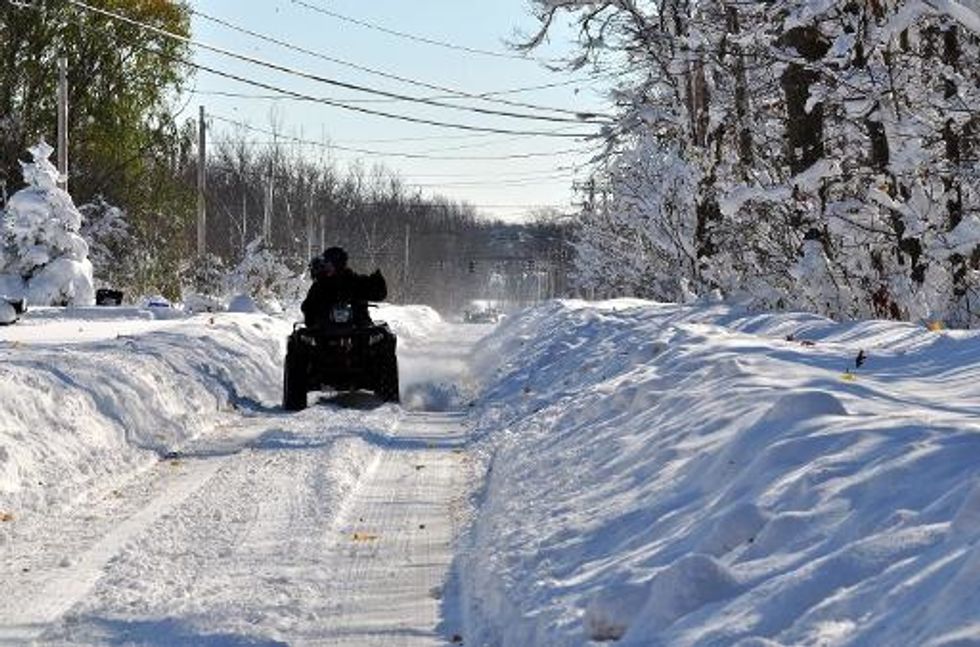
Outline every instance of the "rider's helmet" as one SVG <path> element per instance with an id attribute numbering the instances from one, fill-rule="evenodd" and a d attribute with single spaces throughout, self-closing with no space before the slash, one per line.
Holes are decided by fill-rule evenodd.
<path id="1" fill-rule="evenodd" d="M 334 270 L 340 271 L 346 268 L 348 259 L 348 254 L 343 248 L 334 246 L 325 250 L 323 254 L 323 260 L 333 266 Z"/>

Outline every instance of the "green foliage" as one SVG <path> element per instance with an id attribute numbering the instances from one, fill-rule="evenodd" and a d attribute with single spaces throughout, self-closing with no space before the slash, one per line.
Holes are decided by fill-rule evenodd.
<path id="1" fill-rule="evenodd" d="M 142 250 L 143 260 L 160 266 L 141 268 L 143 274 L 156 275 L 149 283 L 174 295 L 175 279 L 160 280 L 168 272 L 174 272 L 188 234 L 185 229 L 193 214 L 193 203 L 188 194 L 191 186 L 184 180 L 189 137 L 177 127 L 172 106 L 191 71 L 180 60 L 188 57 L 188 45 L 58 0 L 50 0 L 23 6 L 0 2 L 0 179 L 12 193 L 20 184 L 19 155 L 40 137 L 56 142 L 58 58 L 68 59 L 70 191 L 79 205 L 99 195 L 125 209 L 138 244 L 154 244 L 150 250 Z M 164 0 L 91 0 L 90 4 L 181 35 L 189 35 L 190 13 L 187 3 Z"/>

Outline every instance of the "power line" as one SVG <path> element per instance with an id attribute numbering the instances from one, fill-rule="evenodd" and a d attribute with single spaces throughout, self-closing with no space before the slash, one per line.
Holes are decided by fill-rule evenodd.
<path id="1" fill-rule="evenodd" d="M 480 181 L 471 181 L 467 182 L 463 181 L 437 182 L 418 182 L 402 179 L 402 183 L 409 186 L 427 188 L 458 187 L 468 187 L 491 186 L 495 187 L 506 186 L 512 187 L 517 186 L 527 186 L 538 183 L 545 180 L 555 180 L 572 179 L 575 175 L 563 174 L 534 178 L 509 180 L 487 179 Z"/>
<path id="2" fill-rule="evenodd" d="M 579 176 L 580 171 L 577 167 L 563 166 L 558 166 L 546 169 L 532 169 L 524 172 L 498 173 L 491 171 L 476 173 L 454 173 L 440 174 L 418 173 L 413 172 L 407 173 L 400 169 L 390 169 L 400 181 L 408 182 L 403 176 L 410 176 L 415 179 L 428 180 L 424 182 L 411 182 L 411 184 L 421 186 L 462 185 L 472 185 L 492 183 L 533 182 L 544 180 L 567 178 L 571 179 Z M 248 168 L 248 162 L 242 163 L 245 168 L 217 164 L 215 168 L 221 168 L 230 172 L 240 173 Z M 448 178 L 448 181 L 436 181 Z"/>
<path id="3" fill-rule="evenodd" d="M 355 139 L 331 140 L 331 144 L 344 146 L 370 144 L 390 144 L 414 142 L 426 142 L 447 140 L 451 141 L 462 140 L 484 140 L 483 142 L 472 146 L 484 146 L 522 140 L 522 137 L 507 137 L 490 141 L 484 141 L 490 138 L 500 137 L 499 135 L 482 133 L 469 135 L 437 135 L 368 139 Z M 461 146 L 457 149 L 467 148 L 471 146 Z M 322 141 L 311 142 L 320 145 Z M 552 132 L 562 132 L 561 128 Z"/>
<path id="4" fill-rule="evenodd" d="M 481 98 L 523 93 L 583 83 L 587 81 L 613 77 L 619 75 L 603 74 L 599 74 L 583 79 L 573 79 L 549 83 L 481 93 L 472 96 Z M 199 90 L 197 94 L 223 96 L 235 98 L 243 98 L 282 101 L 280 100 L 306 100 L 298 98 L 272 94 L 239 93 L 219 91 L 207 91 Z M 397 103 L 398 99 L 344 99 L 349 103 Z M 458 98 L 453 95 L 439 95 L 426 98 L 437 100 Z"/>
<path id="5" fill-rule="evenodd" d="M 198 41 L 133 19 L 118 13 L 94 7 L 78 0 L 67 0 L 72 5 L 132 25 L 187 44 L 245 62 L 309 80 L 350 90 L 411 102 L 449 109 L 473 112 L 495 116 L 552 122 L 580 123 L 592 115 L 584 115 L 580 118 L 571 118 L 529 114 L 454 104 L 381 90 L 367 86 L 342 81 L 282 65 Z"/>
<path id="6" fill-rule="evenodd" d="M 296 143 L 323 148 L 327 150 L 336 150 L 374 156 L 391 157 L 400 157 L 410 159 L 422 159 L 456 161 L 490 161 L 520 159 L 540 157 L 553 157 L 558 155 L 587 152 L 585 148 L 573 148 L 550 152 L 517 154 L 493 156 L 436 156 L 424 153 L 390 152 L 343 146 L 281 134 L 274 131 L 253 126 L 246 123 L 218 115 L 210 114 L 211 118 L 217 121 L 243 128 L 247 130 L 279 138 Z"/>
<path id="7" fill-rule="evenodd" d="M 479 208 L 520 209 L 554 209 L 567 208 L 568 205 L 552 204 L 483 204 L 473 205 L 470 203 L 463 203 Z"/>
<path id="8" fill-rule="evenodd" d="M 381 156 L 392 155 L 398 156 L 410 154 L 420 156 L 424 159 L 479 160 L 518 159 L 513 157 L 501 156 L 491 156 L 474 158 L 470 157 L 455 157 L 445 158 L 432 156 L 439 153 L 486 147 L 488 143 L 462 145 L 422 150 L 411 153 L 404 153 L 400 151 L 387 151 L 368 149 L 361 149 L 350 145 L 354 142 L 346 141 L 336 142 L 330 139 L 318 140 L 304 139 L 298 136 L 284 134 L 276 131 L 264 130 L 259 132 L 280 138 L 280 140 L 250 140 L 245 143 L 249 146 L 282 146 L 285 140 L 292 145 L 323 148 L 342 151 L 357 152 Z M 557 151 L 534 153 L 529 155 L 536 157 L 550 157 L 567 152 L 587 152 L 586 148 L 580 149 L 565 149 Z M 215 116 L 215 120 L 222 121 L 253 130 L 254 128 L 243 123 L 229 118 Z M 383 143 L 391 143 L 397 140 L 383 140 Z M 511 140 L 501 140 L 505 142 Z M 496 144 L 502 142 L 492 142 Z"/>
<path id="9" fill-rule="evenodd" d="M 540 175 L 544 179 L 553 174 L 559 172 L 568 172 L 571 174 L 578 174 L 580 168 L 567 166 L 559 166 L 552 169 L 533 170 L 525 172 L 497 173 L 491 176 L 493 178 L 522 178 L 533 179 Z M 462 173 L 430 174 L 426 173 L 420 174 L 412 173 L 412 177 L 429 179 L 436 178 L 484 178 L 489 175 L 486 173 Z"/>
<path id="10" fill-rule="evenodd" d="M 347 104 L 339 101 L 303 94 L 215 69 L 198 63 L 193 63 L 180 57 L 171 57 L 175 60 L 193 68 L 218 76 L 282 94 L 301 98 L 349 111 L 419 124 L 476 132 L 542 137 L 568 138 L 580 140 L 595 136 L 595 133 L 559 133 L 552 131 L 530 131 L 478 126 L 433 120 L 375 110 Z M 162 52 L 155 52 L 160 55 L 166 57 Z"/>
<path id="11" fill-rule="evenodd" d="M 346 22 L 408 40 L 468 53 L 499 58 L 513 59 L 550 65 L 562 62 L 560 61 L 543 59 L 521 55 L 483 49 L 460 45 L 454 43 L 432 39 L 392 29 L 364 20 L 350 17 L 301 0 L 290 0 L 294 4 L 304 7 L 312 11 Z"/>
<path id="12" fill-rule="evenodd" d="M 136 44 L 134 46 L 142 50 L 198 70 L 265 90 L 296 98 L 319 103 L 344 110 L 412 123 L 475 132 L 528 136 L 584 139 L 594 136 L 594 133 L 559 133 L 552 131 L 527 131 L 471 125 L 427 119 L 375 110 L 347 104 L 341 101 L 321 97 L 317 97 L 289 90 L 190 61 L 183 57 L 169 54 Z M 74 0 L 67 0 L 72 4 L 152 31 L 184 41 L 185 38 L 110 12 L 85 5 Z M 11 0 L 6 0 L 15 6 L 22 7 Z M 32 6 L 35 11 L 40 9 Z"/>
<path id="13" fill-rule="evenodd" d="M 350 140 L 342 140 L 334 143 L 338 145 L 403 143 L 408 142 L 428 142 L 434 140 L 484 140 L 500 136 L 495 133 L 482 133 L 478 134 L 454 135 L 436 135 Z M 218 91 L 208 91 L 194 90 L 190 93 L 205 96 L 221 96 L 233 98 L 263 98 L 290 99 L 294 98 L 280 95 L 262 95 L 246 94 Z M 501 143 L 520 140 L 522 136 L 510 136 L 491 143 Z M 546 132 L 553 133 L 567 133 L 574 126 L 566 126 Z M 459 150 L 484 145 L 486 144 L 475 144 L 466 146 L 460 146 L 442 150 Z M 343 103 L 350 103 L 346 99 Z M 437 149 L 429 152 L 438 152 Z"/>
<path id="14" fill-rule="evenodd" d="M 578 111 L 523 102 L 492 98 L 490 94 L 475 94 L 443 86 L 417 80 L 365 66 L 286 42 L 280 39 L 239 26 L 220 18 L 192 9 L 191 13 L 205 20 L 210 21 L 237 32 L 295 51 L 326 61 L 380 77 L 435 91 L 448 93 L 448 97 L 426 97 L 417 99 L 428 102 L 435 102 L 445 98 L 466 98 L 542 111 L 574 115 L 581 120 L 594 118 L 599 116 L 590 111 Z M 397 97 L 395 101 L 406 100 Z"/>

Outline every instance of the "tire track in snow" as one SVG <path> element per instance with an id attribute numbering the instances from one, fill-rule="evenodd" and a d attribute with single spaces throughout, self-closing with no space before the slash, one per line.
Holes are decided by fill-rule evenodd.
<path id="1" fill-rule="evenodd" d="M 326 554 L 324 568 L 334 574 L 330 594 L 335 603 L 335 613 L 326 620 L 320 640 L 329 645 L 412 647 L 448 644 L 436 631 L 440 615 L 442 589 L 452 558 L 454 525 L 452 507 L 462 485 L 463 418 L 455 414 L 410 413 L 403 419 L 400 433 L 383 452 L 377 467 L 352 495 Z"/>
<path id="2" fill-rule="evenodd" d="M 0 633 L 0 644 L 122 644 L 145 645 L 180 644 L 274 645 L 289 644 L 391 645 L 397 647 L 447 644 L 438 634 L 441 589 L 451 562 L 455 524 L 454 511 L 464 486 L 462 445 L 466 418 L 463 414 L 410 412 L 387 406 L 371 411 L 318 406 L 300 414 L 241 421 L 242 429 L 228 438 L 206 438 L 195 458 L 182 458 L 176 466 L 162 462 L 151 479 L 143 475 L 128 484 L 123 498 L 69 518 L 70 524 L 49 523 L 32 536 L 48 542 L 47 560 L 69 555 L 69 567 L 84 565 L 89 578 L 44 613 L 22 614 L 15 625 L 6 610 L 4 584 L 0 581 Z M 8 589 L 24 599 L 23 610 L 56 584 L 35 572 Z M 18 562 L 4 558 L 0 565 L 13 574 Z M 376 538 L 354 540 L 354 532 L 370 531 Z M 454 353 L 467 344 L 443 345 Z"/>
<path id="3" fill-rule="evenodd" d="M 216 428 L 213 433 L 191 444 L 179 455 L 152 463 L 149 468 L 114 480 L 113 487 L 95 488 L 79 497 L 73 505 L 48 517 L 22 520 L 8 538 L 0 565 L 0 644 L 5 646 L 43 644 L 45 633 L 62 621 L 67 613 L 92 593 L 111 566 L 135 542 L 158 522 L 176 511 L 211 481 L 227 463 L 270 427 L 272 418 L 261 416 L 257 418 L 242 418 Z"/>
<path id="4" fill-rule="evenodd" d="M 39 629 L 40 644 L 102 645 L 119 643 L 139 645 L 182 644 L 235 644 L 266 645 L 315 643 L 324 617 L 331 614 L 329 592 L 331 574 L 321 564 L 341 504 L 380 450 L 362 438 L 385 439 L 397 423 L 398 411 L 390 406 L 367 412 L 317 407 L 296 416 L 277 416 L 254 441 L 228 456 L 222 456 L 209 479 L 130 541 L 107 563 L 94 589 L 53 624 Z"/>
<path id="5" fill-rule="evenodd" d="M 66 517 L 52 519 L 43 525 L 41 536 L 51 538 L 42 543 L 30 540 L 11 547 L 5 564 L 11 571 L 1 579 L 8 592 L 0 594 L 0 645 L 32 644 L 46 628 L 86 595 L 95 585 L 107 565 L 127 543 L 202 487 L 220 467 L 223 460 L 193 461 L 178 475 L 173 472 L 172 461 L 160 461 L 144 483 L 134 489 L 114 490 L 110 497 L 88 511 L 71 510 Z M 83 538 L 83 553 L 72 555 L 70 551 L 78 550 L 78 538 Z"/>

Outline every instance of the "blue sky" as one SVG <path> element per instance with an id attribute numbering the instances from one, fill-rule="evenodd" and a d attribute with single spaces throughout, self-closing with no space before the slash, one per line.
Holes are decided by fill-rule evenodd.
<path id="1" fill-rule="evenodd" d="M 423 190 L 424 195 L 436 193 L 477 204 L 485 214 L 519 220 L 533 204 L 568 208 L 573 197 L 570 187 L 577 168 L 588 159 L 589 143 L 578 140 L 474 133 L 384 119 L 310 102 L 222 96 L 216 93 L 270 94 L 265 91 L 199 71 L 188 113 L 202 103 L 209 114 L 267 129 L 274 118 L 282 132 L 296 137 L 381 152 L 473 157 L 537 154 L 533 158 L 498 160 L 416 160 L 387 155 L 363 155 L 331 149 L 328 154 L 342 166 L 359 159 L 366 165 L 380 162 Z M 532 31 L 537 24 L 525 0 L 417 0 L 271 0 L 260 2 L 221 0 L 191 0 L 193 9 L 249 30 L 328 56 L 392 74 L 476 94 L 587 78 L 589 72 L 557 73 L 532 60 L 470 53 L 404 39 L 315 11 L 304 4 L 416 36 L 511 55 L 505 42 L 521 30 Z M 355 105 L 428 119 L 504 129 L 591 132 L 594 127 L 475 114 L 378 98 L 265 69 L 199 49 L 195 56 L 198 62 L 290 90 L 319 97 L 370 102 Z M 376 76 L 265 42 L 196 16 L 192 28 L 197 40 L 326 77 L 408 95 L 428 97 L 444 94 Z M 571 85 L 502 96 L 508 100 L 576 110 L 604 110 L 600 89 L 586 80 Z M 569 30 L 534 55 L 552 59 L 570 51 Z M 478 102 L 467 102 L 487 108 L 532 113 L 526 108 Z M 305 147 L 311 156 L 328 153 L 324 148 Z M 256 140 L 268 140 L 267 135 L 255 134 Z M 216 120 L 214 128 L 228 127 Z M 554 153 L 572 148 L 579 152 Z"/>

